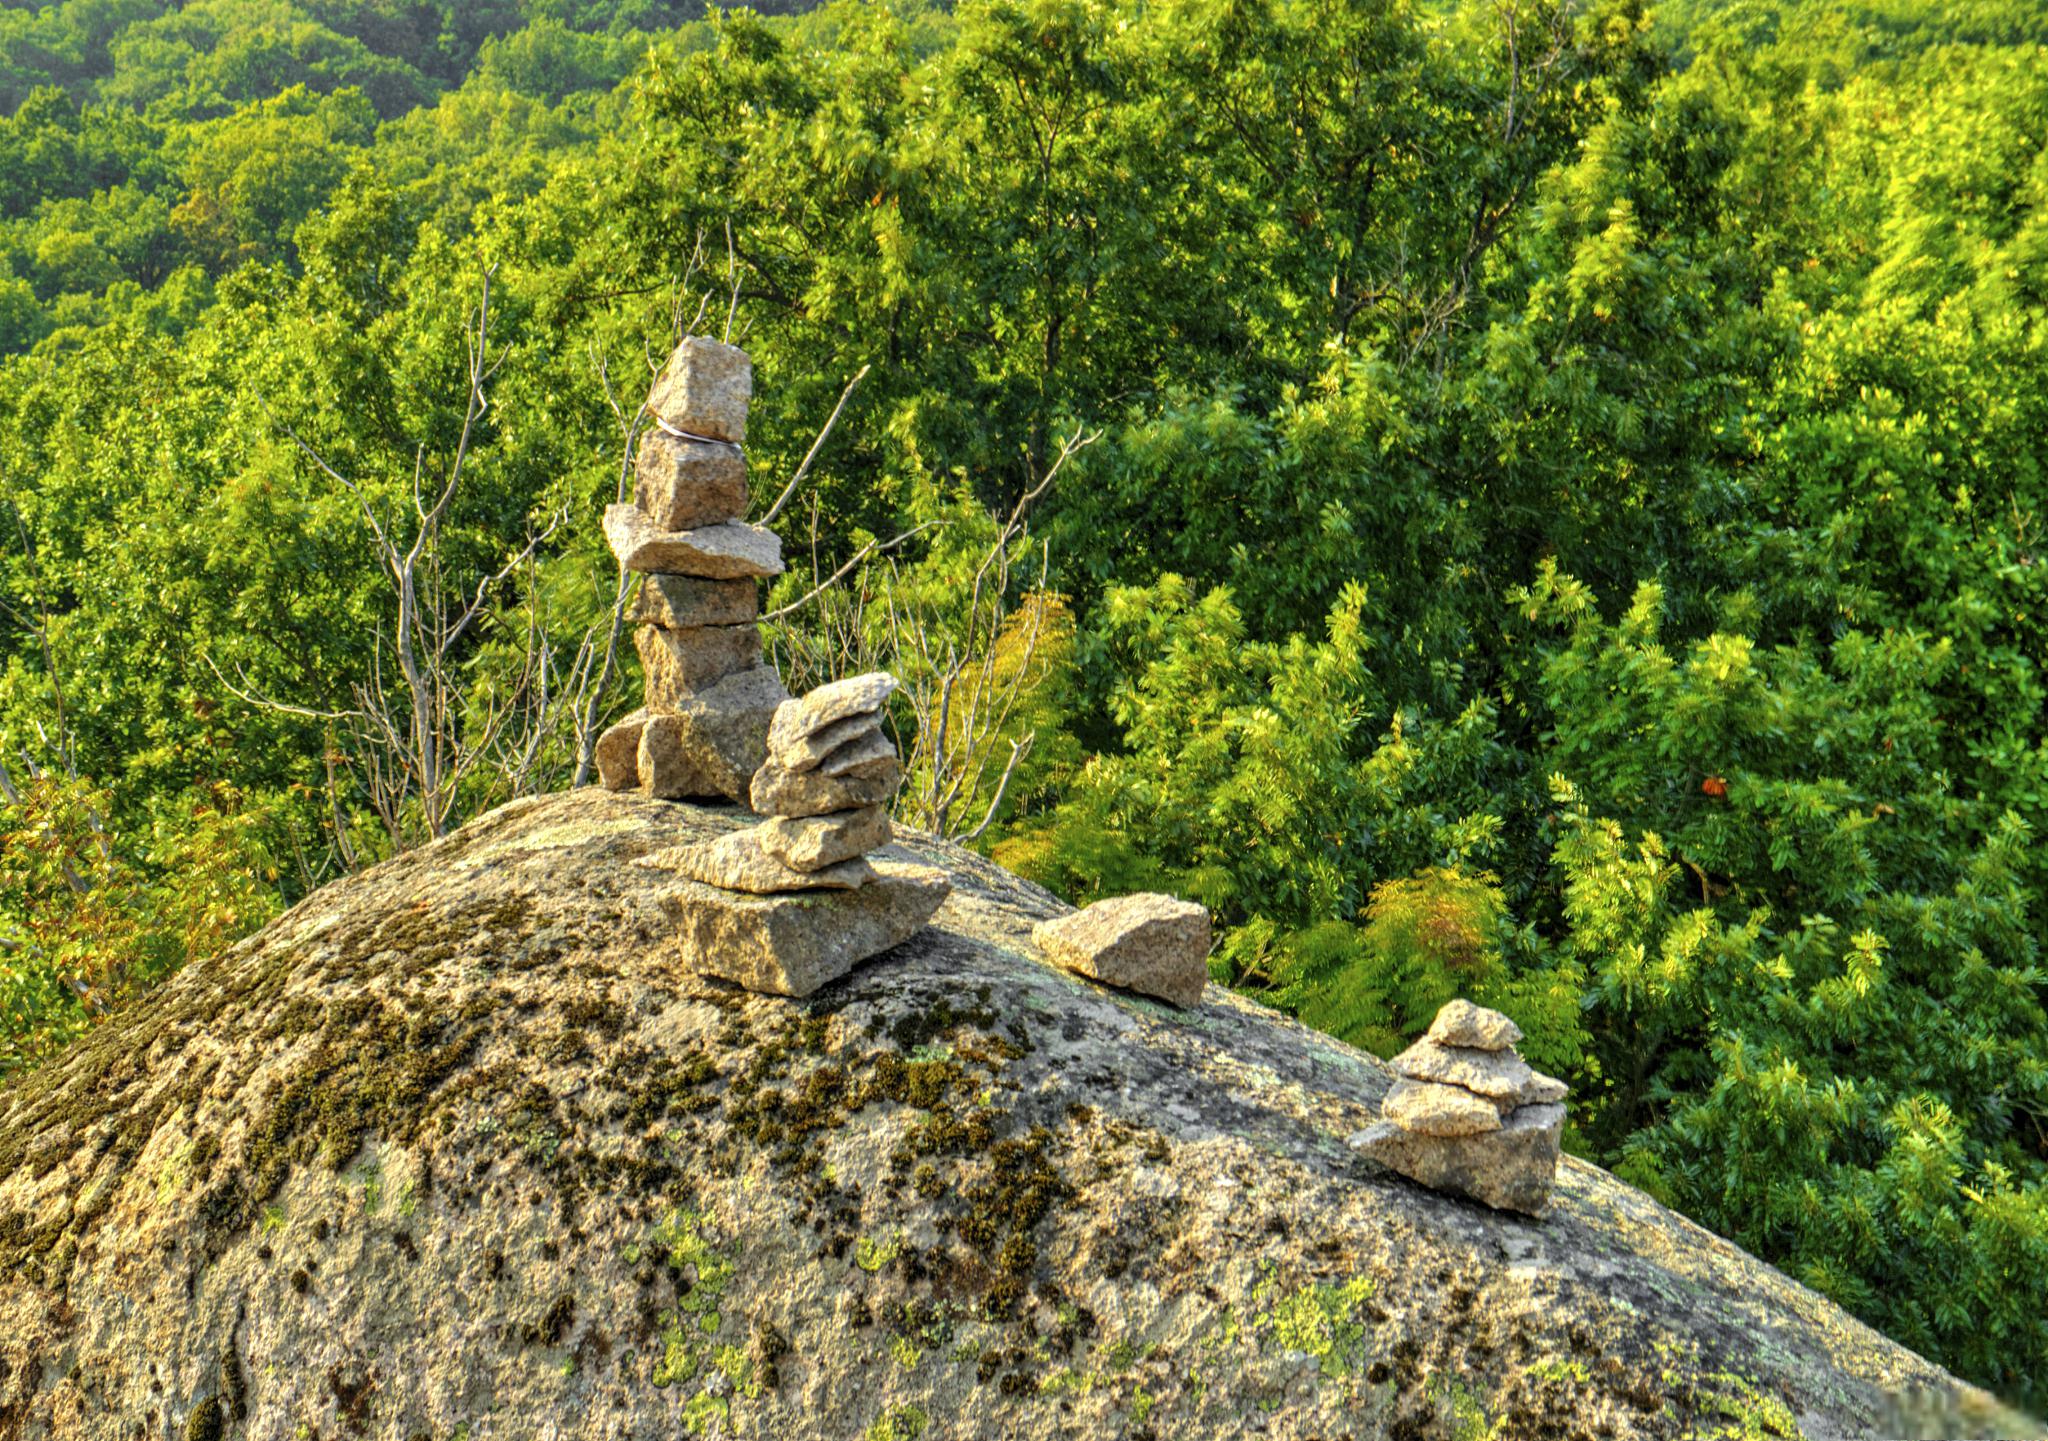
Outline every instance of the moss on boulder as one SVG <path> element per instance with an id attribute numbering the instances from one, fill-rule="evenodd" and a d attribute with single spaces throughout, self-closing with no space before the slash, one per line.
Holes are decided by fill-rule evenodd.
<path id="1" fill-rule="evenodd" d="M 238 948 L 197 964 L 0 1100 L 0 1437 L 464 1436 L 1151 1437 L 2010 1435 L 2020 1424 L 1974 1390 L 1591 1166 L 1565 1161 L 1549 1217 L 1536 1223 L 1433 1194 L 1358 1158 L 1341 1140 L 1372 1121 L 1391 1077 L 1377 1061 L 1214 988 L 1188 1013 L 1096 987 L 1037 960 L 1030 929 L 1064 906 L 966 851 L 907 840 L 955 885 L 931 929 L 802 1002 L 746 993 L 677 965 L 662 875 L 630 861 L 728 828 L 720 813 L 593 789 L 505 806 L 438 844 L 323 890 Z"/>

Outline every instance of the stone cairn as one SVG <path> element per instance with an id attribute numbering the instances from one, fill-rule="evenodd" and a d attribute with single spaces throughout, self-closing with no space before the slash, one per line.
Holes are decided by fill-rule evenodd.
<path id="1" fill-rule="evenodd" d="M 1495 1208 L 1539 1215 L 1547 1206 L 1560 1156 L 1559 1142 L 1568 1090 L 1562 1082 L 1533 1071 L 1514 1049 L 1523 1033 L 1508 1017 L 1460 999 L 1443 1006 L 1426 1035 L 1390 1062 L 1399 1078 L 1382 1102 L 1382 1121 L 1351 1137 L 1351 1144 L 1363 1154 L 1427 1186 L 1471 1197 Z"/>
<path id="2" fill-rule="evenodd" d="M 767 758 L 751 778 L 750 797 L 754 810 L 771 818 L 761 824 L 679 852 L 676 867 L 696 881 L 728 890 L 758 894 L 822 890 L 856 890 L 873 882 L 878 874 L 865 856 L 893 839 L 888 807 L 901 782 L 901 769 L 895 746 L 881 730 L 881 706 L 898 685 L 894 677 L 878 671 L 831 683 L 782 704 L 774 713 L 767 735 Z"/>
<path id="3" fill-rule="evenodd" d="M 869 673 L 829 684 L 776 707 L 765 732 L 765 758 L 748 785 L 752 807 L 769 818 L 711 840 L 661 851 L 638 862 L 685 878 L 666 902 L 679 927 L 682 961 L 692 969 L 762 992 L 802 997 L 923 929 L 952 890 L 944 871 L 914 864 L 893 846 L 888 806 L 901 782 L 901 765 L 894 745 L 881 730 L 881 707 L 898 683 L 886 673 Z"/>
<path id="4" fill-rule="evenodd" d="M 744 350 L 692 336 L 682 342 L 657 378 L 647 403 L 656 423 L 638 448 L 634 501 L 607 507 L 604 520 L 608 542 L 626 569 L 645 576 L 630 617 L 645 679 L 645 704 L 605 732 L 595 748 L 601 783 L 613 791 L 639 788 L 656 797 L 745 800 L 774 712 L 789 697 L 774 668 L 762 663 L 758 581 L 783 572 L 779 539 L 772 531 L 743 522 L 749 496 L 744 445 L 752 366 Z"/>

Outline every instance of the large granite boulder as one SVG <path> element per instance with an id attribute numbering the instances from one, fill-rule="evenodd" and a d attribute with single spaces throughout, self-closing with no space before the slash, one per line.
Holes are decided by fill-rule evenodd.
<path id="1" fill-rule="evenodd" d="M 0 1094 L 0 1434 L 20 1441 L 178 1439 L 794 1437 L 809 1441 L 1051 1441 L 1055 1438 L 1791 1437 L 2027 1436 L 2037 1429 L 1814 1293 L 1570 1155 L 1541 1222 L 1426 1189 L 1356 1154 L 1342 1140 L 1376 1119 L 1393 1077 L 1381 1062 L 1215 986 L 1184 1013 L 1072 976 L 1037 959 L 1031 927 L 1066 910 L 1050 895 L 966 851 L 906 833 L 875 863 L 936 869 L 953 888 L 924 930 L 800 1000 L 745 991 L 681 964 L 679 927 L 693 884 L 633 861 L 731 829 L 734 814 L 591 788 L 509 804 L 435 843 L 320 890 L 250 940 L 193 965 Z"/>

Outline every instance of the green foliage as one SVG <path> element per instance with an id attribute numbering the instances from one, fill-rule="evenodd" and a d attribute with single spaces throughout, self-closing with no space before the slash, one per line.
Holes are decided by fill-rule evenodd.
<path id="1" fill-rule="evenodd" d="M 221 787 L 185 814 L 165 813 L 140 840 L 147 850 L 130 856 L 105 829 L 106 799 L 82 784 L 43 774 L 19 791 L 19 799 L 0 803 L 0 1078 L 38 1061 L 122 1004 L 194 959 L 212 955 L 276 913 L 271 867 L 263 847 L 264 818 L 245 809 L 232 789 Z"/>
<path id="2" fill-rule="evenodd" d="M 793 680 L 879 663 L 930 689 L 963 654 L 993 755 L 1030 739 L 982 841 L 1072 898 L 1171 888 L 1216 912 L 1218 977 L 1382 1053 L 1405 1043 L 1452 993 L 1506 1009 L 1534 1062 L 1574 1083 L 1572 1144 L 1969 1376 L 2041 1406 L 2048 1116 L 2035 833 L 2048 819 L 2048 565 L 2042 564 L 2048 418 L 2048 28 L 2010 0 L 1679 0 L 1651 20 L 1632 2 L 1407 5 L 1390 0 L 967 0 L 951 9 L 845 0 L 799 16 L 655 3 L 73 0 L 0 17 L 0 757 L 74 755 L 101 790 L 37 781 L 0 832 L 6 1067 L 28 1064 L 117 1002 L 342 868 L 407 839 L 376 826 L 334 730 L 384 658 L 395 605 L 355 495 L 409 536 L 412 476 L 446 471 L 463 430 L 466 312 L 493 273 L 497 368 L 439 544 L 448 591 L 470 592 L 536 531 L 549 537 L 454 648 L 458 719 L 502 701 L 532 642 L 608 619 L 614 573 L 595 521 L 621 484 L 619 423 L 679 321 L 732 322 L 757 363 L 749 450 L 763 507 L 797 466 L 851 374 L 869 368 L 783 528 L 794 564 L 769 603 L 793 603 L 867 543 L 916 534 L 774 628 Z M 987 772 L 942 807 L 962 743 L 898 701 L 910 816 L 965 831 L 996 798 Z M 1077 428 L 1101 431 L 1006 542 L 999 522 Z M 716 1361 L 702 1315 L 664 1321 L 672 1378 Z M 577 756 L 561 725 L 541 737 L 531 783 L 565 784 Z M 480 771 L 453 808 L 471 815 L 517 787 Z M 1349 1319 L 1320 1298 L 1290 1322 L 1343 1339 Z M 629 657 L 594 701 L 615 714 L 637 685 Z M 1003 558 L 999 607 L 973 589 L 990 554 Z"/>

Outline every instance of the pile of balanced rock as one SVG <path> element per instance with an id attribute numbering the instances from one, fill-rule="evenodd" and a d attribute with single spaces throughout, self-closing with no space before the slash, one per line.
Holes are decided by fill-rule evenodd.
<path id="1" fill-rule="evenodd" d="M 1471 1197 L 1495 1208 L 1540 1214 L 1548 1202 L 1559 1159 L 1559 1143 L 1568 1089 L 1562 1082 L 1533 1071 L 1514 1049 L 1523 1034 L 1510 1018 L 1460 999 L 1443 1006 L 1426 1035 L 1390 1062 L 1399 1077 L 1382 1102 L 1382 1121 L 1350 1138 L 1359 1152 L 1425 1185 Z"/>
<path id="2" fill-rule="evenodd" d="M 832 683 L 778 706 L 765 733 L 766 758 L 750 778 L 751 807 L 769 818 L 706 841 L 645 857 L 640 864 L 676 872 L 690 881 L 671 897 L 688 965 L 755 991 L 805 996 L 861 961 L 908 938 L 927 923 L 952 889 L 942 870 L 909 864 L 901 851 L 886 859 L 873 854 L 890 844 L 893 835 L 888 808 L 902 780 L 897 750 L 882 729 L 882 706 L 898 683 L 879 671 Z"/>
<path id="3" fill-rule="evenodd" d="M 645 704 L 602 735 L 595 750 L 602 783 L 612 790 L 641 789 L 656 797 L 744 800 L 774 711 L 788 696 L 774 668 L 762 664 L 758 583 L 783 571 L 779 538 L 770 530 L 743 523 L 749 497 L 744 439 L 751 388 L 751 362 L 744 351 L 703 337 L 684 339 L 658 377 L 647 402 L 655 424 L 642 439 L 636 460 L 634 501 L 606 508 L 605 533 L 622 566 L 645 577 L 630 615 L 645 678 Z"/>

